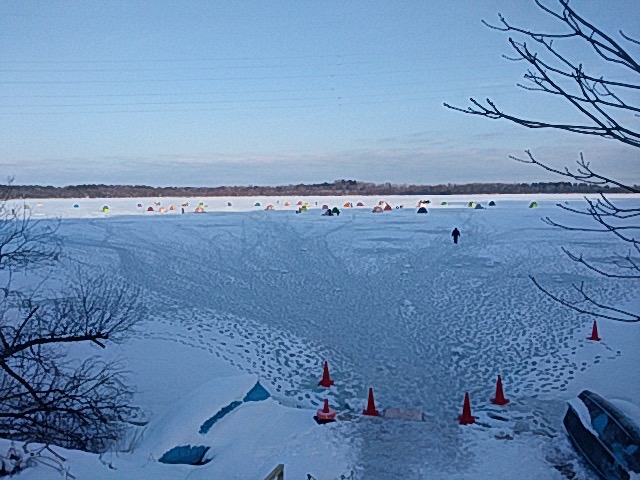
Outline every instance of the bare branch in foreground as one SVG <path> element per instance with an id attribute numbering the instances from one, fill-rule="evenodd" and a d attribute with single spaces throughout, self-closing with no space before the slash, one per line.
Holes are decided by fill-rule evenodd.
<path id="1" fill-rule="evenodd" d="M 574 289 L 581 294 L 583 300 L 577 301 L 572 301 L 559 297 L 543 287 L 532 275 L 530 277 L 535 286 L 550 298 L 559 303 L 577 312 L 597 317 L 628 323 L 634 323 L 640 321 L 640 316 L 631 312 L 626 311 L 605 305 L 595 301 L 584 291 L 584 285 L 577 286 L 573 285 Z M 595 308 L 602 309 L 602 312 L 588 309 L 589 305 Z M 585 303 L 587 307 L 580 306 Z"/>

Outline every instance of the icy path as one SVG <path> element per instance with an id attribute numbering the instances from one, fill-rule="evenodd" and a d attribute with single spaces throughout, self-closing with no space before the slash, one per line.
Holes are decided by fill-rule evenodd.
<path id="1" fill-rule="evenodd" d="M 530 211 L 523 203 L 515 202 L 480 211 L 465 208 L 431 209 L 428 215 L 416 215 L 414 208 L 373 215 L 369 209 L 344 211 L 339 217 L 321 217 L 316 209 L 300 215 L 284 212 L 221 213 L 167 217 L 133 217 L 65 221 L 62 231 L 69 254 L 90 263 L 113 263 L 130 280 L 143 286 L 152 304 L 153 319 L 161 325 L 146 335 L 200 348 L 266 380 L 284 404 L 318 407 L 326 393 L 316 387 L 324 358 L 329 360 L 336 384 L 328 394 L 333 405 L 358 411 L 363 407 L 368 386 L 373 386 L 379 407 L 421 408 L 429 417 L 422 423 L 359 418 L 344 425 L 345 440 L 360 448 L 358 471 L 365 478 L 428 478 L 431 473 L 463 474 L 473 439 L 456 423 L 465 390 L 471 393 L 474 415 L 498 437 L 516 435 L 516 425 L 530 429 L 525 441 L 543 457 L 562 463 L 573 455 L 559 429 L 568 387 L 575 375 L 606 358 L 615 358 L 621 354 L 606 345 L 590 362 L 578 361 L 590 319 L 577 317 L 544 298 L 528 278 L 530 274 L 559 290 L 568 288 L 569 282 L 587 279 L 610 301 L 626 301 L 632 293 L 619 290 L 563 259 L 559 246 L 566 243 L 587 250 L 601 250 L 605 238 L 581 233 L 579 246 L 565 233 L 543 225 L 539 217 L 549 214 L 562 220 L 562 212 L 551 206 Z M 498 373 L 502 375 L 508 397 L 513 400 L 507 412 L 489 403 Z M 461 243 L 454 246 L 449 235 L 455 225 L 462 231 Z"/>

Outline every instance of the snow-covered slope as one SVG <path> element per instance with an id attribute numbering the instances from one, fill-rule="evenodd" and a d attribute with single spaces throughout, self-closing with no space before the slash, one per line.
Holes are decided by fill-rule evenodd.
<path id="1" fill-rule="evenodd" d="M 35 218 L 62 217 L 60 232 L 69 261 L 113 267 L 121 276 L 142 287 L 151 309 L 141 333 L 127 344 L 107 349 L 106 354 L 125 362 L 151 420 L 134 453 L 108 456 L 109 469 L 95 456 L 69 451 L 67 464 L 76 478 L 262 478 L 279 463 L 285 463 L 285 478 L 335 478 L 353 473 L 355 478 L 562 479 L 568 471 L 589 479 L 592 475 L 572 449 L 561 427 L 566 403 L 584 388 L 638 407 L 640 395 L 639 325 L 599 321 L 601 342 L 587 341 L 594 319 L 576 314 L 547 299 L 531 282 L 529 274 L 556 292 L 570 292 L 571 283 L 583 281 L 605 301 L 638 309 L 637 282 L 611 282 L 567 260 L 559 247 L 609 259 L 617 246 L 610 236 L 586 232 L 568 232 L 546 226 L 539 218 L 549 215 L 559 222 L 587 222 L 554 206 L 561 201 L 580 208 L 580 196 L 480 196 L 476 197 L 429 197 L 428 214 L 416 215 L 417 197 L 165 199 L 27 200 Z M 425 411 L 425 422 L 362 417 L 369 386 L 374 388 L 376 405 Z M 167 465 L 156 461 L 169 448 L 187 443 L 210 446 L 203 466 Z M 241 404 L 204 434 L 198 432 L 204 421 L 248 392 L 258 380 L 272 396 L 267 400 Z M 316 426 L 313 416 L 326 397 L 339 413 L 338 423 Z M 457 421 L 465 391 L 469 391 L 476 425 L 460 426 Z M 490 403 L 500 373 L 509 403 L 501 408 Z M 336 384 L 327 391 L 317 386 L 326 359 Z M 41 466 L 25 471 L 19 478 L 61 478 Z M 340 216 L 322 217 L 323 204 L 340 207 Z M 383 199 L 394 209 L 377 215 L 370 212 Z M 462 233 L 459 245 L 454 245 L 449 233 L 456 226 Z M 297 201 L 307 202 L 310 210 L 296 215 Z M 467 208 L 468 201 L 482 202 L 486 209 Z M 205 215 L 191 212 L 200 202 L 205 203 Z M 637 205 L 640 199 L 627 196 L 620 202 Z M 150 206 L 167 208 L 167 213 L 145 211 Z M 343 208 L 347 201 L 364 207 Z M 182 216 L 181 203 L 190 203 Z M 527 208 L 534 199 L 540 207 Z M 270 203 L 276 211 L 263 210 Z"/>

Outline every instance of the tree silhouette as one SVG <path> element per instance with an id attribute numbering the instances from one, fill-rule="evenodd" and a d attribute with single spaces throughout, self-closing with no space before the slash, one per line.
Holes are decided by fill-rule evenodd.
<path id="1" fill-rule="evenodd" d="M 573 123 L 563 123 L 546 120 L 524 118 L 504 111 L 488 97 L 483 103 L 471 97 L 471 106 L 461 108 L 445 103 L 446 108 L 494 120 L 504 120 L 533 129 L 555 129 L 612 140 L 634 148 L 640 148 L 640 133 L 637 127 L 637 120 L 640 115 L 638 96 L 640 92 L 640 65 L 630 49 L 638 49 L 640 42 L 620 30 L 616 39 L 576 12 L 569 4 L 569 0 L 558 0 L 559 8 L 553 9 L 535 0 L 536 5 L 551 17 L 560 28 L 557 32 L 542 32 L 513 26 L 500 14 L 498 26 L 484 22 L 489 28 L 510 33 L 509 43 L 515 55 L 505 59 L 526 62 L 528 66 L 523 83 L 517 84 L 520 88 L 557 97 L 571 105 L 583 121 Z M 640 277 L 640 244 L 636 237 L 639 230 L 640 208 L 621 208 L 603 194 L 596 200 L 585 199 L 586 207 L 580 211 L 559 203 L 559 207 L 575 214 L 590 216 L 595 223 L 592 229 L 558 223 L 547 217 L 543 220 L 550 225 L 567 230 L 599 232 L 612 235 L 620 242 L 623 253 L 615 253 L 614 260 L 606 261 L 594 260 L 563 247 L 564 253 L 573 261 L 598 274 L 613 279 L 636 282 Z M 640 315 L 636 312 L 620 309 L 597 300 L 596 296 L 582 283 L 573 285 L 576 296 L 562 297 L 550 291 L 532 277 L 534 284 L 553 299 L 576 311 L 614 320 L 628 322 L 640 322 Z M 627 192 L 640 193 L 637 187 L 626 184 L 593 169 L 582 153 L 574 168 L 556 169 L 537 159 L 531 151 L 527 150 L 524 158 L 512 156 L 514 160 L 535 165 L 567 178 L 603 188 L 617 187 Z M 577 41 L 590 52 L 592 71 L 579 59 L 572 58 L 569 46 L 575 46 Z M 589 73 L 606 65 L 607 76 Z M 633 79 L 628 81 L 618 81 L 620 75 Z"/>
<path id="2" fill-rule="evenodd" d="M 68 354 L 71 347 L 83 343 L 105 348 L 107 342 L 116 342 L 127 337 L 143 312 L 138 290 L 103 272 L 88 275 L 79 271 L 70 284 L 47 290 L 44 280 L 33 288 L 26 287 L 25 276 L 39 268 L 57 265 L 61 247 L 56 238 L 57 222 L 32 221 L 29 209 L 17 204 L 10 205 L 5 199 L 0 204 L 0 437 L 54 444 L 66 447 L 101 452 L 108 448 L 136 416 L 137 410 L 131 403 L 133 393 L 123 381 L 124 370 L 116 363 L 104 361 L 97 356 L 90 356 L 81 361 Z"/>

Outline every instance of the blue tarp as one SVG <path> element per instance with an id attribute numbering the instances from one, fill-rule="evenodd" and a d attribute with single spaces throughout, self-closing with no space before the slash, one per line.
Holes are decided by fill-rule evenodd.
<path id="1" fill-rule="evenodd" d="M 204 465 L 212 459 L 204 459 L 204 455 L 209 451 L 210 447 L 206 446 L 193 446 L 187 445 L 185 446 L 178 446 L 166 452 L 159 460 L 160 462 L 170 464 Z"/>
<path id="2" fill-rule="evenodd" d="M 258 381 L 245 396 L 242 401 L 234 401 L 221 409 L 214 415 L 203 423 L 199 429 L 199 433 L 204 435 L 210 430 L 213 425 L 244 402 L 254 402 L 268 399 L 271 396 L 265 388 Z"/>
<path id="3" fill-rule="evenodd" d="M 229 413 L 242 404 L 242 402 L 238 401 L 234 401 L 220 410 L 212 417 L 203 423 L 199 430 L 199 434 L 206 434 L 215 423 Z"/>

